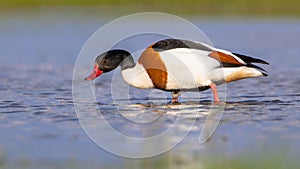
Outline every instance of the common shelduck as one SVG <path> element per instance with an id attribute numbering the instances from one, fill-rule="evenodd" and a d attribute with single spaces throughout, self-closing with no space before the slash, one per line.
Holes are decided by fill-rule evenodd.
<path id="1" fill-rule="evenodd" d="M 267 75 L 265 70 L 251 63 L 270 64 L 263 60 L 219 49 L 203 43 L 186 40 L 174 39 L 163 39 L 151 45 L 144 50 L 140 56 L 137 63 L 134 62 L 133 58 L 129 52 L 125 50 L 119 49 L 110 50 L 98 56 L 95 61 L 93 72 L 84 80 L 92 80 L 104 73 L 111 71 L 120 66 L 123 79 L 130 85 L 134 87 L 146 89 L 151 88 L 156 88 L 164 91 L 168 91 L 172 92 L 172 102 L 178 102 L 178 97 L 182 91 L 202 91 L 211 88 L 215 103 L 220 102 L 216 85 L 218 85 L 246 78 L 258 77 Z"/>

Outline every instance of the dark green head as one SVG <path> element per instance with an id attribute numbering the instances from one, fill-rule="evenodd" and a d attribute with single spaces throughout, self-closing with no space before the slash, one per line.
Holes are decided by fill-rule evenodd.
<path id="1" fill-rule="evenodd" d="M 121 66 L 121 70 L 134 67 L 135 65 L 134 61 L 130 53 L 127 51 L 119 49 L 115 49 L 117 50 L 110 50 L 100 55 L 96 58 L 93 71 L 89 76 L 84 79 L 87 80 L 93 80 L 97 77 L 101 75 L 103 73 L 109 72 L 115 69 L 119 66 Z"/>

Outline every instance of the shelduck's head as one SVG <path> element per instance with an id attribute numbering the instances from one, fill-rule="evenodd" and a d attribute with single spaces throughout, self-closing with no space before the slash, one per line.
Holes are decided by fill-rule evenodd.
<path id="1" fill-rule="evenodd" d="M 115 49 L 117 50 L 110 50 L 98 56 L 95 61 L 94 67 L 92 72 L 89 76 L 84 79 L 87 80 L 93 80 L 99 76 L 104 73 L 109 72 L 115 69 L 119 66 L 121 67 L 121 70 L 128 69 L 126 68 L 131 68 L 135 66 L 134 61 L 130 53 L 127 51 L 119 49 Z"/>

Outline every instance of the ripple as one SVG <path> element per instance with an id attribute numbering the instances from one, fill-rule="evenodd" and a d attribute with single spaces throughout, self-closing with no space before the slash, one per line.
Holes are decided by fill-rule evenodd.
<path id="1" fill-rule="evenodd" d="M 273 117 L 275 118 L 271 118 L 270 121 L 280 121 L 284 120 L 285 117 Z"/>
<path id="2" fill-rule="evenodd" d="M 48 139 L 46 140 L 51 139 L 56 139 L 60 136 L 57 134 L 52 134 L 46 133 L 48 134 L 44 134 L 36 135 L 35 138 L 42 139 Z"/>
<path id="3" fill-rule="evenodd" d="M 2 109 L 9 108 L 25 108 L 27 107 L 23 105 L 23 102 L 8 101 L 2 101 L 0 108 L 4 108 Z"/>
<path id="4" fill-rule="evenodd" d="M 20 110 L 13 110 L 11 111 L 4 111 L 0 113 L 5 114 L 9 114 L 20 113 L 24 113 L 24 111 Z"/>
<path id="5" fill-rule="evenodd" d="M 27 108 L 25 106 L 19 105 L 10 105 L 6 106 L 1 106 L 0 108 Z"/>
<path id="6" fill-rule="evenodd" d="M 77 117 L 73 117 L 71 118 L 66 118 L 52 121 L 56 123 L 69 122 L 77 122 L 78 120 L 78 118 Z"/>
<path id="7" fill-rule="evenodd" d="M 43 115 L 47 113 L 48 112 L 42 111 L 35 111 L 31 114 L 36 115 Z"/>
<path id="8" fill-rule="evenodd" d="M 3 100 L 5 101 L 1 101 L 0 104 L 2 104 L 11 103 L 15 101 L 7 100 Z"/>
<path id="9" fill-rule="evenodd" d="M 38 94 L 43 95 L 44 95 L 48 96 L 56 94 L 53 92 L 42 92 Z"/>
<path id="10" fill-rule="evenodd" d="M 40 105 L 38 106 L 31 106 L 31 109 L 32 107 L 34 111 L 41 111 L 49 109 L 48 108 L 44 106 Z"/>

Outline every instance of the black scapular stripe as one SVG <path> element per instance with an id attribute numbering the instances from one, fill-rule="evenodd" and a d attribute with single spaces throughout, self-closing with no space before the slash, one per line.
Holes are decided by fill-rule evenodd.
<path id="1" fill-rule="evenodd" d="M 207 51 L 213 51 L 210 48 L 199 43 L 191 41 L 186 40 L 172 39 L 165 39 L 160 41 L 159 41 L 155 43 L 152 47 L 155 51 L 161 51 L 173 49 L 178 48 L 184 48 L 197 49 Z"/>

